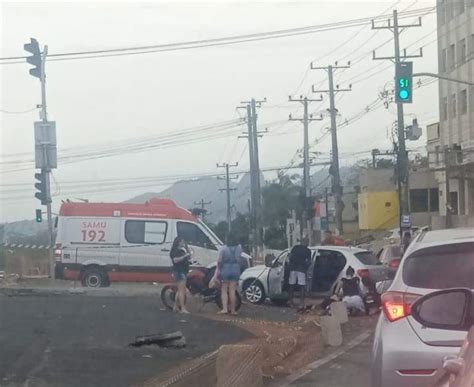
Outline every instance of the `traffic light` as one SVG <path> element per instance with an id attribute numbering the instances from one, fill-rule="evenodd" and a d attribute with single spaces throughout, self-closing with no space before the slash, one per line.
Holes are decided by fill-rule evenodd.
<path id="1" fill-rule="evenodd" d="M 30 38 L 31 43 L 24 44 L 24 49 L 33 55 L 26 58 L 27 62 L 35 67 L 29 70 L 30 75 L 41 79 L 42 65 L 42 60 L 41 53 L 39 47 L 38 41 L 34 38 Z"/>
<path id="2" fill-rule="evenodd" d="M 37 223 L 41 223 L 42 221 L 42 210 L 40 209 L 36 209 L 36 221 Z"/>
<path id="3" fill-rule="evenodd" d="M 396 70 L 396 76 L 395 85 L 396 83 L 395 92 L 395 99 L 397 103 L 412 103 L 413 63 L 411 62 L 402 62 L 397 65 Z"/>
<path id="4" fill-rule="evenodd" d="M 38 183 L 35 183 L 35 188 L 39 191 L 35 193 L 35 197 L 39 200 L 40 200 L 42 205 L 46 205 L 48 202 L 46 187 L 46 172 L 43 172 L 39 173 L 35 173 L 35 179 L 38 180 Z"/>

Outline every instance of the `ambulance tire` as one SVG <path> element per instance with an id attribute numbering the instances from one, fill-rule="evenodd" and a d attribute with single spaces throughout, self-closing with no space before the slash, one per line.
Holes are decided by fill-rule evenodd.
<path id="1" fill-rule="evenodd" d="M 91 267 L 86 267 L 83 271 L 81 275 L 81 282 L 84 287 L 89 287 L 96 288 L 108 286 L 109 281 L 108 277 L 104 271 L 100 268 L 96 266 L 89 266 Z"/>

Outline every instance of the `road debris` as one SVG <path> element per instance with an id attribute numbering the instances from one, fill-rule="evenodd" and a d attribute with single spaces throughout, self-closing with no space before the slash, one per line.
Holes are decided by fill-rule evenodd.
<path id="1" fill-rule="evenodd" d="M 158 334 L 141 336 L 137 336 L 134 342 L 130 343 L 129 346 L 138 347 L 155 344 L 161 347 L 168 348 L 182 348 L 186 346 L 186 341 L 181 331 L 171 332 L 173 333 L 162 334 Z"/>

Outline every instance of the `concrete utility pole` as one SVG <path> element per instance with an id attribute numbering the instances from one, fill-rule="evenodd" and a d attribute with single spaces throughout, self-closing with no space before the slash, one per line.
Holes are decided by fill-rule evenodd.
<path id="1" fill-rule="evenodd" d="M 398 167 L 398 177 L 401 187 L 400 200 L 400 218 L 404 215 L 409 215 L 409 190 L 408 177 L 409 173 L 408 168 L 408 156 L 405 143 L 405 129 L 404 122 L 403 103 L 397 101 L 397 115 L 398 149 L 397 163 Z M 373 60 L 390 60 L 394 62 L 395 66 L 395 73 L 403 59 L 418 58 L 422 56 L 422 48 L 418 55 L 406 55 L 406 48 L 401 56 L 400 51 L 400 45 L 399 36 L 402 29 L 421 26 L 421 16 L 417 24 L 405 25 L 399 25 L 397 10 L 393 10 L 393 24 L 392 26 L 390 18 L 386 26 L 376 26 L 374 20 L 372 20 L 372 29 L 387 29 L 392 31 L 394 35 L 394 56 L 386 57 L 376 57 L 375 50 L 373 53 Z"/>
<path id="2" fill-rule="evenodd" d="M 253 98 L 249 101 L 240 102 L 246 105 L 247 115 L 248 133 L 238 137 L 248 138 L 249 142 L 250 173 L 251 175 L 251 223 L 253 248 L 254 252 L 254 257 L 259 257 L 260 253 L 263 249 L 263 238 L 262 233 L 263 229 L 261 203 L 261 190 L 258 145 L 258 137 L 260 137 L 268 131 L 259 132 L 257 128 L 257 117 L 256 108 L 261 107 L 262 103 L 266 102 L 266 99 L 258 101 Z"/>
<path id="3" fill-rule="evenodd" d="M 310 114 L 308 112 L 308 104 L 311 102 L 322 102 L 322 95 L 320 99 L 309 99 L 302 96 L 298 99 L 293 98 L 289 95 L 289 102 L 299 102 L 303 104 L 304 110 L 303 118 L 293 118 L 291 114 L 289 116 L 289 121 L 302 121 L 304 129 L 303 142 L 303 188 L 305 200 L 302 223 L 302 228 L 304 232 L 310 239 L 310 243 L 314 244 L 313 225 L 310 218 L 309 200 L 311 196 L 310 168 L 309 145 L 309 123 L 313 121 L 320 121 L 324 118 L 322 116 L 315 118 Z M 310 221 L 311 226 L 306 225 Z"/>
<path id="4" fill-rule="evenodd" d="M 208 214 L 206 209 L 205 206 L 212 204 L 212 201 L 206 202 L 205 203 L 204 199 L 201 199 L 201 200 L 197 202 L 195 200 L 194 204 L 196 205 L 200 205 L 201 207 L 201 215 L 202 221 L 205 221 L 205 216 Z"/>
<path id="5" fill-rule="evenodd" d="M 337 129 L 336 118 L 338 110 L 336 109 L 335 102 L 335 94 L 339 92 L 352 91 L 351 84 L 348 89 L 340 89 L 338 85 L 334 88 L 334 71 L 338 69 L 346 69 L 350 67 L 350 63 L 346 66 L 338 66 L 336 61 L 335 66 L 330 65 L 326 67 L 315 67 L 311 62 L 311 69 L 326 70 L 328 74 L 329 90 L 315 90 L 313 85 L 312 91 L 315 93 L 328 93 L 330 105 L 329 110 L 331 121 L 332 154 L 332 163 L 331 167 L 332 181 L 332 189 L 335 200 L 335 216 L 336 230 L 341 236 L 343 233 L 343 220 L 342 215 L 344 207 L 344 204 L 342 200 L 342 190 L 339 167 L 339 161 L 337 135 Z"/>
<path id="6" fill-rule="evenodd" d="M 445 228 L 452 228 L 452 208 L 450 194 L 450 188 L 451 154 L 449 147 L 446 147 L 444 151 L 445 175 L 445 190 L 446 212 L 446 217 Z"/>
<path id="7" fill-rule="evenodd" d="M 238 166 L 238 163 L 232 164 L 231 164 L 226 163 L 221 165 L 217 164 L 218 169 L 219 168 L 225 168 L 226 172 L 225 171 L 226 174 L 224 178 L 218 177 L 218 179 L 225 180 L 226 180 L 226 188 L 218 190 L 222 192 L 226 191 L 226 197 L 227 217 L 228 229 L 228 233 L 230 233 L 231 229 L 231 223 L 232 219 L 231 210 L 231 191 L 235 191 L 236 189 L 230 187 L 230 180 L 233 179 L 237 179 L 238 177 L 239 176 L 230 177 L 230 175 L 229 168 Z"/>

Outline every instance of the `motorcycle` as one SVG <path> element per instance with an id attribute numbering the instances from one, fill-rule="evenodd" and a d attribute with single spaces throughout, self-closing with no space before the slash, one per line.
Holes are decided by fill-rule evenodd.
<path id="1" fill-rule="evenodd" d="M 213 287 L 209 287 L 209 284 L 215 272 L 216 268 L 214 267 L 192 267 L 189 273 L 188 271 L 186 285 L 187 289 L 191 295 L 200 297 L 203 303 L 215 302 L 220 309 L 222 309 L 221 293 L 220 286 Z M 169 284 L 164 286 L 161 292 L 161 299 L 164 306 L 171 310 L 174 308 L 177 291 L 177 284 Z M 239 310 L 242 302 L 240 294 L 236 289 L 236 310 Z"/>

